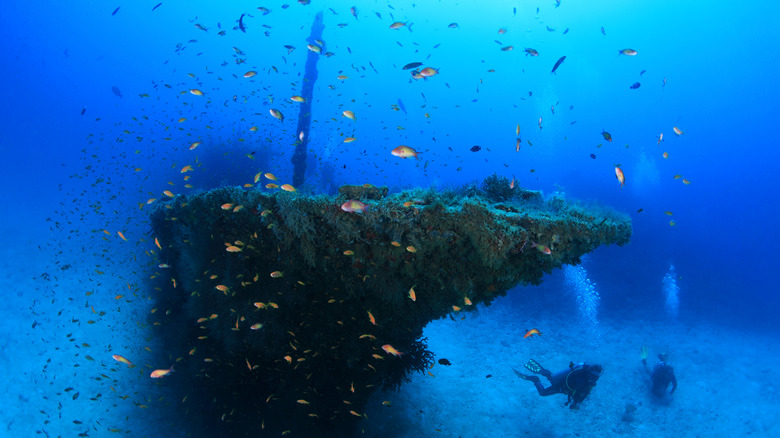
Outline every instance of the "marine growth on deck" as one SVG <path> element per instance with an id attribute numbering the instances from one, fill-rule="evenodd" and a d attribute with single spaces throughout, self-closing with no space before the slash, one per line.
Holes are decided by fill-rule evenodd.
<path id="1" fill-rule="evenodd" d="M 168 265 L 159 304 L 170 310 L 159 327 L 172 357 L 182 357 L 176 365 L 176 378 L 192 404 L 200 400 L 215 407 L 213 419 L 192 418 L 202 428 L 216 427 L 237 433 L 262 428 L 302 436 L 311 431 L 348 434 L 362 417 L 368 395 L 381 386 L 397 388 L 411 371 L 424 371 L 434 360 L 422 337 L 423 327 L 430 321 L 487 304 L 518 284 L 539 284 L 544 273 L 566 264 L 577 264 L 581 256 L 604 244 L 626 244 L 631 236 L 630 218 L 610 210 L 570 204 L 558 195 L 545 200 L 541 193 L 508 187 L 501 178 L 491 177 L 480 187 L 470 186 L 457 193 L 418 189 L 387 195 L 387 189 L 370 186 L 342 186 L 339 197 L 282 192 L 271 194 L 225 187 L 193 196 L 178 196 L 156 206 L 151 214 L 153 231 L 161 246 L 160 261 Z"/>

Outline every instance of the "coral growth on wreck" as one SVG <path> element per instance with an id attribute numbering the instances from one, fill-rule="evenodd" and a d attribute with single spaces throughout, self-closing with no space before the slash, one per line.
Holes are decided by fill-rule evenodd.
<path id="1" fill-rule="evenodd" d="M 485 182 L 489 198 L 417 189 L 388 195 L 386 188 L 354 186 L 341 189 L 338 197 L 281 192 L 270 194 L 227 187 L 192 196 L 179 196 L 155 207 L 151 215 L 154 234 L 162 245 L 160 259 L 169 265 L 172 281 L 166 281 L 159 299 L 169 310 L 160 322 L 161 337 L 169 337 L 170 356 L 184 358 L 176 365 L 178 378 L 188 381 L 186 393 L 212 407 L 215 420 L 222 432 L 242 433 L 260 427 L 301 437 L 316 430 L 319 435 L 347 435 L 363 415 L 363 405 L 377 387 L 397 388 L 411 372 L 424 370 L 433 363 L 433 355 L 426 347 L 421 331 L 428 322 L 487 304 L 516 285 L 540 283 L 543 274 L 566 264 L 577 264 L 581 256 L 604 244 L 625 244 L 631 236 L 631 221 L 622 215 L 590 215 L 586 209 L 549 208 L 541 202 L 526 202 L 541 196 L 505 194 L 505 180 Z M 346 212 L 339 207 L 346 201 L 357 197 L 368 205 L 363 213 Z M 536 249 L 532 241 L 550 247 L 550 255 Z M 402 353 L 395 356 L 387 345 Z"/>

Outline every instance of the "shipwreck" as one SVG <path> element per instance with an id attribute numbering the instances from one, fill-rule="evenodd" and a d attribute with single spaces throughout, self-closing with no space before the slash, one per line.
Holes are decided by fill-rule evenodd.
<path id="1" fill-rule="evenodd" d="M 426 323 L 485 305 L 517 285 L 538 284 L 544 275 L 565 264 L 578 264 L 581 256 L 604 244 L 627 244 L 632 231 L 629 217 L 605 208 L 591 209 L 554 196 L 546 199 L 538 192 L 507 188 L 506 180 L 493 176 L 480 186 L 442 192 L 420 189 L 389 194 L 387 188 L 369 186 L 343 186 L 337 196 L 222 188 L 190 196 L 180 195 L 156 206 L 151 213 L 152 230 L 160 245 L 159 260 L 171 267 L 158 277 L 156 299 L 166 312 L 153 315 L 168 356 L 177 369 L 165 387 L 181 400 L 190 427 L 208 434 L 286 433 L 295 436 L 347 436 L 358 430 L 368 396 L 380 387 L 397 388 L 411 372 L 426 370 L 434 361 L 422 335 Z M 367 205 L 361 212 L 347 212 L 340 206 L 353 199 Z"/>

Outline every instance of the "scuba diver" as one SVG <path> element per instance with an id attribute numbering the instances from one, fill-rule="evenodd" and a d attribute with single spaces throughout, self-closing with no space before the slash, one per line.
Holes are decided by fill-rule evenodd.
<path id="1" fill-rule="evenodd" d="M 671 384 L 672 388 L 669 392 L 670 395 L 674 393 L 677 388 L 677 381 L 674 372 L 673 367 L 667 364 L 668 358 L 668 354 L 664 353 L 658 354 L 659 363 L 654 366 L 652 371 L 648 368 L 647 364 L 648 348 L 643 345 L 641 353 L 641 360 L 645 369 L 651 378 L 652 384 L 652 391 L 654 395 L 660 398 L 665 397 L 669 385 Z"/>
<path id="2" fill-rule="evenodd" d="M 603 366 L 596 364 L 590 364 L 582 363 L 578 364 L 570 363 L 568 369 L 559 372 L 555 374 L 548 370 L 543 368 L 539 363 L 531 359 L 523 366 L 533 373 L 540 374 L 550 380 L 551 386 L 545 388 L 538 376 L 528 375 L 523 374 L 518 371 L 513 369 L 520 378 L 533 382 L 540 396 L 547 396 L 560 393 L 569 396 L 564 406 L 569 405 L 570 409 L 579 409 L 579 405 L 587 398 L 590 392 L 604 371 Z"/>

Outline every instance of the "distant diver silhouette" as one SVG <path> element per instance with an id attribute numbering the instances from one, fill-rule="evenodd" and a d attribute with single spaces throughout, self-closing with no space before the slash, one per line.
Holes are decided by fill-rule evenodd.
<path id="1" fill-rule="evenodd" d="M 533 382 L 540 396 L 547 396 L 560 393 L 569 396 L 564 406 L 568 405 L 572 409 L 578 409 L 580 404 L 586 399 L 604 371 L 602 365 L 582 363 L 578 364 L 570 363 L 569 368 L 554 374 L 548 370 L 543 368 L 539 363 L 532 359 L 525 364 L 525 368 L 534 373 L 540 374 L 548 379 L 551 384 L 546 389 L 537 376 L 523 374 L 513 368 L 518 377 Z"/>
<path id="2" fill-rule="evenodd" d="M 642 349 L 641 360 L 645 369 L 651 378 L 652 384 L 652 391 L 655 396 L 662 398 L 667 394 L 668 387 L 671 383 L 672 387 L 668 394 L 673 394 L 677 388 L 677 382 L 673 367 L 667 364 L 669 354 L 665 353 L 658 354 L 659 363 L 655 365 L 651 371 L 647 365 L 647 358 L 648 352 L 647 347 L 643 346 Z"/>

